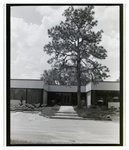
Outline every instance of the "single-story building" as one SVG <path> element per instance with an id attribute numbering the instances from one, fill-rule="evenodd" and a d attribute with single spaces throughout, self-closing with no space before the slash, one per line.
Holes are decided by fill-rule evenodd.
<path id="1" fill-rule="evenodd" d="M 14 102 L 18 102 L 21 98 L 22 97 L 26 104 L 27 103 L 39 103 L 48 105 L 52 105 L 53 100 L 56 104 L 65 105 L 77 105 L 77 86 L 49 85 L 45 85 L 42 80 L 22 79 L 11 79 L 10 82 L 10 87 L 11 85 L 10 91 L 10 95 L 11 103 Z M 95 105 L 99 100 L 103 100 L 104 104 L 108 106 L 109 107 L 113 106 L 119 108 L 119 100 L 120 86 L 119 82 L 105 81 L 104 82 L 100 82 L 96 84 L 95 84 L 91 82 L 89 83 L 85 86 L 81 86 L 81 100 L 85 100 L 86 106 L 88 107 L 91 105 Z"/>

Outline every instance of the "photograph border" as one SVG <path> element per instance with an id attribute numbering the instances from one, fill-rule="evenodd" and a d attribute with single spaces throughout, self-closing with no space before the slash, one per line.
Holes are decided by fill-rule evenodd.
<path id="1" fill-rule="evenodd" d="M 123 4 L 93 4 L 87 3 L 75 4 L 73 3 L 69 4 L 63 3 L 65 4 L 6 4 L 6 145 L 9 146 L 123 146 L 123 109 L 123 101 L 124 103 L 123 94 L 123 41 L 123 19 Z M 11 23 L 10 19 L 11 9 L 12 6 L 58 6 L 56 5 L 61 6 L 69 5 L 67 6 L 74 5 L 80 5 L 78 6 L 85 5 L 102 6 L 119 6 L 120 18 L 119 17 L 120 33 L 120 133 L 120 144 L 28 144 L 30 145 L 24 144 L 10 144 L 10 68 L 11 70 L 10 65 L 11 64 L 10 59 L 11 55 L 10 57 L 11 39 L 11 31 L 10 29 Z"/>

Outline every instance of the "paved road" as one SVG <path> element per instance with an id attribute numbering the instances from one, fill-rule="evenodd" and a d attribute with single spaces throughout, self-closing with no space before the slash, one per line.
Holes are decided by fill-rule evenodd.
<path id="1" fill-rule="evenodd" d="M 51 119 L 40 116 L 38 113 L 32 114 L 32 113 L 12 112 L 11 113 L 11 139 L 16 140 L 23 140 L 40 143 L 44 143 L 65 144 L 73 143 L 74 144 L 103 144 L 119 144 L 119 123 L 117 122 L 107 121 L 103 121 L 83 120 L 78 120 L 58 119 Z"/>

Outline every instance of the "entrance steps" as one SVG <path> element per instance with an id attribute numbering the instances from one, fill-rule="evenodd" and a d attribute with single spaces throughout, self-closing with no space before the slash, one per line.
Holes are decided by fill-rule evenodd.
<path id="1" fill-rule="evenodd" d="M 52 119 L 73 119 L 82 120 L 83 118 L 78 116 L 78 115 L 75 111 L 72 106 L 61 106 L 59 110 L 59 112 L 58 110 L 56 114 L 55 112 L 55 116 L 49 117 Z"/>
<path id="2" fill-rule="evenodd" d="M 60 112 L 59 114 L 59 112 L 54 115 L 56 116 L 79 116 L 75 113 L 71 113 L 65 112 L 67 113 L 63 112 L 62 113 Z"/>

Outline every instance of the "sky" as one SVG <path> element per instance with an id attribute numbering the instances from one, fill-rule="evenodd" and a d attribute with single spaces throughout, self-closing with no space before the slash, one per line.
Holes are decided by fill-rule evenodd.
<path id="1" fill-rule="evenodd" d="M 12 6 L 11 9 L 11 52 L 10 50 L 11 56 L 11 79 L 39 79 L 41 75 L 45 69 L 49 69 L 52 67 L 46 62 L 51 57 L 43 51 L 44 45 L 50 41 L 47 31 L 52 27 L 58 24 L 65 19 L 62 15 L 63 11 L 69 7 L 67 6 Z M 98 20 L 98 26 L 93 30 L 98 31 L 102 29 L 104 32 L 102 35 L 102 40 L 101 44 L 107 51 L 107 56 L 106 60 L 102 60 L 101 63 L 109 68 L 110 72 L 109 73 L 110 77 L 105 80 L 112 81 L 116 81 L 119 77 L 120 70 L 119 69 L 120 64 L 119 63 L 119 56 L 120 58 L 119 51 L 120 53 L 119 44 L 119 6 L 95 6 L 95 16 L 94 14 L 95 20 Z M 85 6 L 76 6 L 76 8 L 83 7 Z"/>

